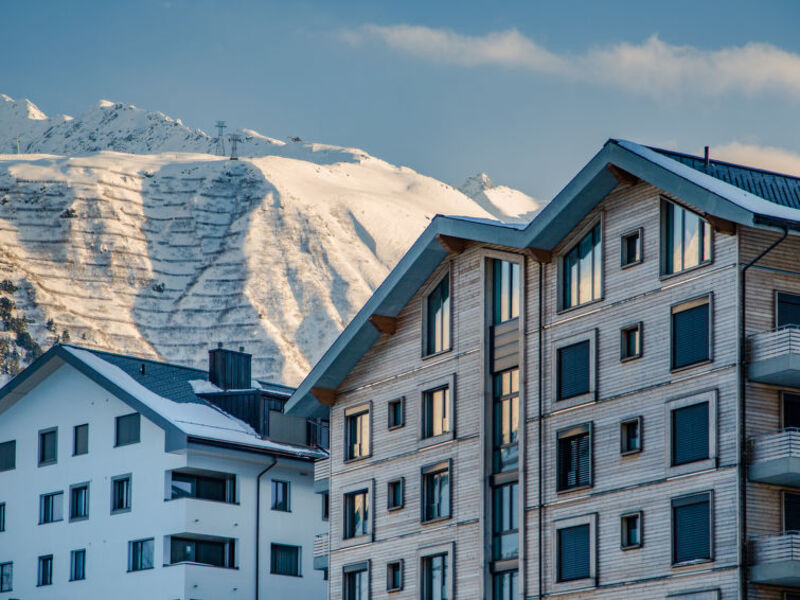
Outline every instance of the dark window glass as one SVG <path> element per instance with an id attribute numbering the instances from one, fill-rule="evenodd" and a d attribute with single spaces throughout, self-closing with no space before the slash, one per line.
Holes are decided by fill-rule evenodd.
<path id="1" fill-rule="evenodd" d="M 13 591 L 13 562 L 7 562 L 0 564 L 0 592 L 8 592 Z"/>
<path id="2" fill-rule="evenodd" d="M 131 477 L 123 477 L 125 478 L 114 479 L 112 482 L 112 511 L 125 510 L 130 509 L 131 505 Z"/>
<path id="3" fill-rule="evenodd" d="M 346 416 L 346 459 L 355 459 L 365 457 L 369 455 L 370 445 L 370 414 L 368 410 Z"/>
<path id="4" fill-rule="evenodd" d="M 558 400 L 562 400 L 588 393 L 590 389 L 590 343 L 588 340 L 557 349 L 558 369 Z"/>
<path id="5" fill-rule="evenodd" d="M 665 260 L 664 269 L 666 274 L 676 273 L 711 260 L 711 229 L 709 223 L 696 214 L 670 202 L 663 203 L 665 215 L 663 221 L 662 242 Z"/>
<path id="6" fill-rule="evenodd" d="M 563 261 L 563 271 L 562 304 L 565 309 L 601 298 L 602 257 L 601 236 L 600 224 L 598 224 L 565 255 Z"/>
<path id="7" fill-rule="evenodd" d="M 783 395 L 783 428 L 800 428 L 800 395 L 785 393 Z"/>
<path id="8" fill-rule="evenodd" d="M 709 406 L 708 401 L 696 404 L 673 410 L 672 415 L 672 465 L 679 465 L 709 458 Z"/>
<path id="9" fill-rule="evenodd" d="M 631 548 L 641 546 L 641 516 L 638 512 L 632 514 L 622 516 L 621 521 L 621 544 L 623 548 Z"/>
<path id="10" fill-rule="evenodd" d="M 401 478 L 400 480 L 390 481 L 387 486 L 388 500 L 388 509 L 393 509 L 402 508 L 404 503 L 403 496 L 403 481 Z"/>
<path id="11" fill-rule="evenodd" d="M 398 591 L 403 589 L 403 565 L 402 561 L 395 561 L 387 564 L 387 591 Z"/>
<path id="12" fill-rule="evenodd" d="M 272 480 L 272 510 L 290 512 L 290 489 L 289 482 L 277 480 Z"/>
<path id="13" fill-rule="evenodd" d="M 233 493 L 234 486 L 232 477 L 223 476 L 219 477 L 178 472 L 172 472 L 171 495 L 172 499 L 187 497 L 230 503 L 234 502 Z"/>
<path id="14" fill-rule="evenodd" d="M 518 596 L 518 570 L 511 570 L 509 571 L 504 571 L 494 574 L 492 578 L 492 600 L 517 600 Z"/>
<path id="15" fill-rule="evenodd" d="M 73 445 L 73 455 L 82 455 L 88 453 L 88 432 L 89 428 L 88 424 L 74 426 Z"/>
<path id="16" fill-rule="evenodd" d="M 344 593 L 344 600 L 367 600 L 369 597 L 369 584 L 368 573 L 365 568 L 364 570 L 360 570 L 345 572 L 343 581 Z"/>
<path id="17" fill-rule="evenodd" d="M 518 557 L 519 543 L 518 512 L 518 483 L 515 482 L 497 486 L 493 490 L 493 559 L 499 561 Z"/>
<path id="18" fill-rule="evenodd" d="M 63 519 L 63 492 L 57 492 L 55 493 L 40 495 L 40 524 L 55 522 Z"/>
<path id="19" fill-rule="evenodd" d="M 0 503 L 0 532 L 4 532 L 6 528 L 6 503 Z"/>
<path id="20" fill-rule="evenodd" d="M 329 494 L 330 493 L 326 492 L 321 494 L 322 510 L 322 519 L 326 521 L 329 520 L 329 511 L 330 503 L 329 498 Z"/>
<path id="21" fill-rule="evenodd" d="M 494 376 L 494 405 L 493 426 L 494 432 L 493 447 L 494 471 L 499 472 L 507 471 L 516 469 L 518 465 L 519 394 L 519 368 L 514 368 L 498 374 Z"/>
<path id="22" fill-rule="evenodd" d="M 441 281 L 426 299 L 427 309 L 427 329 L 426 354 L 431 354 L 450 349 L 450 300 L 449 275 L 445 275 Z"/>
<path id="23" fill-rule="evenodd" d="M 55 429 L 39 433 L 39 465 L 57 462 L 57 430 Z"/>
<path id="24" fill-rule="evenodd" d="M 443 553 L 422 558 L 422 585 L 423 583 L 422 596 L 423 600 L 448 600 L 449 596 L 449 592 L 448 555 Z"/>
<path id="25" fill-rule="evenodd" d="M 641 243 L 641 239 L 640 232 L 638 231 L 622 237 L 622 257 L 621 262 L 622 266 L 626 266 L 640 262 L 642 260 Z"/>
<path id="26" fill-rule="evenodd" d="M 137 413 L 121 416 L 116 418 L 116 429 L 115 446 L 121 446 L 140 442 L 140 415 Z"/>
<path id="27" fill-rule="evenodd" d="M 70 519 L 77 519 L 88 518 L 89 514 L 89 489 L 88 485 L 82 485 L 80 486 L 72 487 L 70 491 Z"/>
<path id="28" fill-rule="evenodd" d="M 641 328 L 638 324 L 635 326 L 629 327 L 621 330 L 621 349 L 620 356 L 621 360 L 626 360 L 639 357 L 641 356 Z"/>
<path id="29" fill-rule="evenodd" d="M 783 497 L 784 518 L 783 523 L 784 532 L 800 532 L 800 494 L 794 493 L 784 492 Z"/>
<path id="30" fill-rule="evenodd" d="M 86 549 L 80 549 L 71 551 L 70 577 L 70 581 L 85 580 Z"/>
<path id="31" fill-rule="evenodd" d="M 591 485 L 592 480 L 591 473 L 591 437 L 589 431 L 581 433 L 558 438 L 558 491 L 579 487 Z"/>
<path id="32" fill-rule="evenodd" d="M 351 538 L 363 535 L 367 535 L 370 531 L 369 518 L 369 495 L 367 490 L 361 490 L 356 492 L 345 494 L 344 499 L 345 516 L 344 523 L 344 538 Z"/>
<path id="33" fill-rule="evenodd" d="M 640 419 L 636 418 L 621 423 L 621 452 L 625 454 L 630 453 L 641 451 L 641 430 L 640 432 L 641 423 Z"/>
<path id="34" fill-rule="evenodd" d="M 557 578 L 559 582 L 568 581 L 590 577 L 590 524 L 585 524 L 558 530 L 558 571 Z"/>
<path id="35" fill-rule="evenodd" d="M 493 323 L 497 324 L 519 317 L 520 280 L 520 264 L 493 258 Z"/>
<path id="36" fill-rule="evenodd" d="M 423 392 L 423 438 L 425 438 L 441 435 L 450 431 L 450 392 L 449 387 L 445 386 L 440 388 Z"/>
<path id="37" fill-rule="evenodd" d="M 140 540 L 131 542 L 129 552 L 130 553 L 129 560 L 130 570 L 135 571 L 153 568 L 154 550 L 154 540 L 152 539 Z"/>
<path id="38" fill-rule="evenodd" d="M 426 521 L 434 519 L 450 517 L 450 473 L 448 464 L 444 464 L 432 468 L 423 473 L 423 520 Z"/>
<path id="39" fill-rule="evenodd" d="M 672 506 L 673 530 L 673 563 L 680 563 L 695 560 L 705 560 L 711 558 L 710 523 L 710 494 L 698 494 L 694 496 L 673 500 Z"/>
<path id="40" fill-rule="evenodd" d="M 200 540 L 187 538 L 172 537 L 170 547 L 170 560 L 172 564 L 183 562 L 191 562 L 222 567 L 232 566 L 232 542 L 226 540 L 224 541 Z"/>
<path id="41" fill-rule="evenodd" d="M 710 356 L 710 337 L 709 302 L 683 310 L 675 310 L 672 315 L 672 368 L 678 368 L 709 360 Z"/>
<path id="42" fill-rule="evenodd" d="M 37 582 L 38 586 L 46 586 L 52 584 L 53 555 L 48 555 L 46 556 L 40 556 L 38 560 L 38 577 Z"/>
<path id="43" fill-rule="evenodd" d="M 330 434 L 329 429 L 329 420 L 316 418 L 307 420 L 307 433 L 308 445 L 328 449 L 329 447 Z"/>
<path id="44" fill-rule="evenodd" d="M 12 440 L 6 442 L 0 443 L 0 472 L 15 469 L 16 451 L 16 441 Z"/>
<path id="45" fill-rule="evenodd" d="M 800 296 L 783 293 L 777 293 L 777 327 L 790 326 L 800 326 Z"/>
<path id="46" fill-rule="evenodd" d="M 300 565 L 300 548 L 296 546 L 277 544 L 271 544 L 271 573 L 282 575 L 301 576 Z"/>
<path id="47" fill-rule="evenodd" d="M 404 424 L 404 414 L 403 399 L 395 399 L 397 400 L 390 401 L 388 405 L 388 426 L 390 429 L 403 426 Z"/>

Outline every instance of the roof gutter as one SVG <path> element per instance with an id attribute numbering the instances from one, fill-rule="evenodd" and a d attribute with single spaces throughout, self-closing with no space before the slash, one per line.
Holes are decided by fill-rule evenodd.
<path id="1" fill-rule="evenodd" d="M 254 447 L 249 445 L 217 440 L 188 436 L 187 439 L 187 444 L 191 443 L 215 447 L 225 448 L 262 455 L 291 459 L 303 462 L 312 462 L 316 460 L 326 458 L 322 456 L 311 456 L 301 455 L 275 449 L 262 448 Z"/>

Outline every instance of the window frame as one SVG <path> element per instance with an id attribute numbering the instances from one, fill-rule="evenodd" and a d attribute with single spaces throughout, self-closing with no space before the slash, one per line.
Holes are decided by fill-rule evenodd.
<path id="1" fill-rule="evenodd" d="M 665 402 L 665 464 L 668 476 L 679 475 L 716 468 L 718 451 L 718 434 L 717 430 L 718 416 L 718 391 L 715 389 L 703 390 L 685 396 L 669 399 Z M 673 446 L 673 438 L 672 415 L 673 411 L 707 401 L 709 410 L 708 427 L 709 447 L 708 458 L 676 465 L 673 464 L 672 454 Z"/>
<path id="2" fill-rule="evenodd" d="M 643 452 L 643 416 L 639 415 L 634 417 L 626 418 L 620 421 L 620 454 L 623 456 L 628 456 L 638 454 Z M 626 441 L 628 440 L 625 427 L 628 423 L 637 423 L 638 435 L 638 446 L 634 448 L 627 447 Z"/>
<path id="3" fill-rule="evenodd" d="M 111 515 L 128 512 L 132 511 L 132 473 L 122 474 L 111 478 L 110 501 L 110 513 Z M 126 497 L 126 506 L 122 508 L 114 508 L 115 492 L 115 488 L 116 482 L 125 480 L 129 481 L 128 482 Z"/>
<path id="4" fill-rule="evenodd" d="M 374 540 L 375 510 L 375 506 L 374 481 L 370 480 L 352 485 L 342 491 L 342 538 L 342 545 L 345 546 L 357 545 L 369 541 Z M 367 515 L 363 522 L 367 524 L 367 531 L 349 536 L 347 535 L 351 527 L 351 521 L 352 517 L 348 512 L 348 497 L 363 493 L 366 493 L 367 499 Z"/>
<path id="5" fill-rule="evenodd" d="M 519 560 L 521 543 L 519 538 L 522 527 L 520 521 L 520 483 L 518 478 L 498 478 L 490 488 L 491 504 L 490 532 L 491 540 L 491 550 L 489 554 L 492 564 L 504 564 Z M 515 556 L 503 557 L 497 554 L 497 541 L 506 536 L 516 537 L 517 547 Z M 504 512 L 507 507 L 509 519 L 516 526 L 508 529 L 497 529 L 498 513 L 498 504 Z M 511 501 L 511 506 L 506 506 L 502 501 L 498 502 L 498 492 L 505 487 L 510 488 L 508 497 Z"/>
<path id="6" fill-rule="evenodd" d="M 456 377 L 455 373 L 451 373 L 450 375 L 427 381 L 418 386 L 417 394 L 419 399 L 419 420 L 418 447 L 424 447 L 455 439 L 456 423 Z M 432 435 L 426 438 L 426 395 L 430 392 L 434 392 L 445 387 L 449 389 L 448 396 L 448 410 L 449 430 L 445 431 L 440 434 Z"/>
<path id="7" fill-rule="evenodd" d="M 114 443 L 114 447 L 122 447 L 139 443 L 141 443 L 141 413 L 136 412 L 115 416 Z M 120 423 L 122 419 L 133 417 L 136 416 L 138 421 L 138 435 L 136 436 L 136 440 L 128 441 L 120 444 Z"/>
<path id="8" fill-rule="evenodd" d="M 597 348 L 598 330 L 594 328 L 584 331 L 553 340 L 550 345 L 552 363 L 551 367 L 552 405 L 557 406 L 559 410 L 597 401 Z M 589 342 L 589 390 L 581 394 L 562 399 L 560 397 L 560 359 L 559 351 L 563 349 L 585 341 Z"/>
<path id="9" fill-rule="evenodd" d="M 714 263 L 715 232 L 709 221 L 697 211 L 671 198 L 661 195 L 660 200 L 660 257 L 659 278 L 663 280 L 694 271 Z M 697 216 L 700 220 L 708 225 L 709 233 L 709 255 L 695 265 L 678 270 L 668 271 L 669 251 L 671 247 L 671 240 L 667 230 L 667 205 L 672 205 Z M 685 262 L 685 253 L 682 246 L 681 255 L 682 262 Z M 702 250 L 704 246 L 705 236 L 702 243 L 698 242 L 698 246 Z"/>
<path id="10" fill-rule="evenodd" d="M 0 447 L 6 447 L 11 448 L 11 458 L 12 456 L 11 465 L 9 468 L 0 468 L 0 472 L 5 472 L 17 469 L 16 468 L 16 439 L 13 439 L 0 443 Z"/>
<path id="11" fill-rule="evenodd" d="M 38 557 L 37 580 L 37 587 L 43 587 L 53 585 L 53 575 L 54 559 L 52 554 L 48 555 L 41 555 Z M 45 571 L 45 565 L 47 565 L 47 571 Z"/>
<path id="12" fill-rule="evenodd" d="M 778 324 L 779 314 L 779 300 L 781 295 L 791 296 L 800 298 L 800 292 L 796 291 L 790 291 L 782 288 L 780 289 L 777 288 L 772 291 L 774 296 L 773 303 L 773 328 L 790 327 L 792 325 L 785 325 L 781 326 Z"/>
<path id="13" fill-rule="evenodd" d="M 800 393 L 787 389 L 781 389 L 779 392 L 779 421 L 780 429 L 783 430 L 787 428 L 786 421 L 785 404 L 786 406 L 786 395 L 797 397 L 800 402 Z"/>
<path id="14" fill-rule="evenodd" d="M 404 560 L 402 559 L 387 562 L 386 567 L 387 576 L 386 587 L 386 591 L 391 593 L 392 592 L 402 591 L 404 588 Z M 398 585 L 393 585 L 392 578 L 392 569 L 393 567 L 397 568 L 400 580 Z"/>
<path id="15" fill-rule="evenodd" d="M 594 454 L 593 450 L 594 440 L 594 425 L 593 421 L 574 425 L 561 429 L 556 432 L 556 463 L 555 467 L 556 475 L 556 488 L 557 494 L 565 494 L 592 488 L 594 484 Z M 585 435 L 588 435 L 589 441 L 589 482 L 587 483 L 564 487 L 561 486 L 561 440 Z"/>
<path id="16" fill-rule="evenodd" d="M 620 362 L 625 363 L 641 358 L 643 355 L 643 322 L 639 320 L 638 322 L 625 326 L 620 329 Z M 627 343 L 626 334 L 632 331 L 636 331 L 638 336 L 638 349 L 637 353 L 629 355 L 627 353 Z"/>
<path id="17" fill-rule="evenodd" d="M 88 422 L 83 424 L 73 426 L 73 451 L 72 456 L 81 456 L 89 453 L 89 426 Z M 86 434 L 86 449 L 82 452 L 78 452 L 78 432 L 81 428 L 85 428 Z"/>
<path id="18" fill-rule="evenodd" d="M 0 563 L 0 593 L 11 592 L 13 591 L 13 561 L 9 561 Z M 7 567 L 10 572 L 9 576 L 10 582 L 9 587 L 2 587 L 3 579 L 2 574 Z"/>
<path id="19" fill-rule="evenodd" d="M 627 512 L 620 515 L 620 548 L 624 551 L 641 548 L 644 543 L 644 535 L 643 510 L 638 510 L 636 511 Z M 637 543 L 631 544 L 627 543 L 627 535 L 628 531 L 626 528 L 627 521 L 633 518 L 638 519 L 639 539 Z"/>
<path id="20" fill-rule="evenodd" d="M 38 466 L 41 467 L 57 464 L 58 460 L 58 426 L 38 430 L 38 446 L 37 450 L 38 454 Z M 50 460 L 43 460 L 42 456 L 43 454 L 43 436 L 51 433 L 53 433 L 55 437 L 54 446 L 54 458 Z"/>
<path id="21" fill-rule="evenodd" d="M 166 561 L 166 556 L 164 561 L 166 565 L 189 564 L 194 564 L 217 568 L 232 569 L 236 569 L 235 559 L 236 559 L 235 539 L 219 536 L 199 535 L 188 533 L 166 536 L 165 552 L 169 549 L 169 562 Z M 197 544 L 205 544 L 219 545 L 223 547 L 223 564 L 218 564 L 197 560 L 198 557 Z M 183 543 L 189 543 L 194 544 L 194 560 L 181 560 L 173 561 L 173 543 L 177 541 Z"/>
<path id="22" fill-rule="evenodd" d="M 555 567 L 552 571 L 552 593 L 560 593 L 597 587 L 597 512 L 582 515 L 557 519 L 553 522 L 552 533 L 552 563 Z M 583 525 L 589 525 L 589 576 L 582 578 L 563 581 L 559 580 L 560 549 L 559 544 L 559 531 Z"/>
<path id="23" fill-rule="evenodd" d="M 387 404 L 387 430 L 392 431 L 404 427 L 406 419 L 405 414 L 406 407 L 405 396 L 401 396 L 390 400 Z M 399 405 L 399 422 L 393 422 L 394 411 L 394 407 Z"/>
<path id="24" fill-rule="evenodd" d="M 227 472 L 182 467 L 168 471 L 168 481 L 167 500 L 171 501 L 188 500 L 186 499 L 229 504 L 237 504 L 236 491 L 236 474 Z M 224 499 L 203 496 L 199 495 L 201 481 L 221 483 L 225 486 Z M 176 475 L 180 479 L 195 480 L 191 483 L 192 493 L 175 495 L 175 487 Z"/>
<path id="25" fill-rule="evenodd" d="M 453 472 L 453 463 L 452 459 L 449 458 L 425 465 L 420 468 L 420 479 L 421 483 L 420 488 L 420 524 L 426 524 L 435 523 L 451 519 L 453 518 L 454 511 L 454 507 L 453 503 L 454 497 L 453 489 L 454 485 Z M 427 512 L 426 499 L 428 487 L 428 479 L 446 471 L 448 478 L 448 511 L 447 515 L 440 515 L 433 517 L 428 517 Z"/>
<path id="26" fill-rule="evenodd" d="M 447 559 L 447 580 L 448 600 L 455 600 L 454 590 L 455 591 L 456 566 L 454 558 L 455 552 L 455 543 L 449 543 L 439 544 L 418 549 L 417 554 L 419 596 L 421 600 L 425 600 L 424 592 L 425 588 L 425 575 L 424 567 L 425 561 L 437 556 L 445 555 Z"/>
<path id="27" fill-rule="evenodd" d="M 271 479 L 271 510 L 274 511 L 291 513 L 291 481 L 276 479 Z M 283 491 L 283 501 L 279 507 L 278 494 L 275 493 L 281 488 Z"/>
<path id="28" fill-rule="evenodd" d="M 155 540 L 153 537 L 143 538 L 128 541 L 128 573 L 154 569 L 156 561 L 155 552 Z M 134 551 L 138 544 L 138 547 L 141 555 L 144 546 L 142 546 L 148 542 L 152 545 L 152 565 L 145 567 L 134 568 Z M 141 566 L 142 559 L 140 555 L 139 562 Z"/>
<path id="29" fill-rule="evenodd" d="M 270 574 L 283 576 L 298 577 L 302 577 L 302 546 L 272 542 L 270 545 Z M 276 570 L 276 557 L 275 553 L 276 548 L 283 549 L 281 550 L 290 549 L 296 553 L 297 573 L 287 573 Z"/>
<path id="30" fill-rule="evenodd" d="M 80 549 L 72 550 L 70 553 L 70 573 L 69 580 L 70 582 L 77 581 L 82 581 L 86 579 L 86 551 L 85 547 Z M 76 558 L 78 554 L 82 554 L 82 560 L 80 576 L 78 576 L 76 565 L 77 565 Z"/>
<path id="31" fill-rule="evenodd" d="M 510 472 L 518 469 L 520 462 L 519 451 L 522 434 L 520 430 L 521 420 L 521 371 L 519 366 L 501 370 L 491 375 L 492 396 L 491 411 L 491 469 L 494 474 Z M 506 402 L 509 406 L 509 432 L 515 439 L 509 443 L 497 442 L 503 438 L 502 433 L 506 424 L 503 419 L 503 409 Z M 502 393 L 502 378 L 508 373 L 512 391 L 506 395 Z M 515 431 L 511 428 L 516 411 L 517 427 Z M 513 391 L 514 376 L 513 371 L 516 371 L 516 378 L 517 388 Z M 498 379 L 499 381 L 500 394 L 498 392 Z M 513 448 L 513 455 L 510 453 Z"/>
<path id="32" fill-rule="evenodd" d="M 556 313 L 560 314 L 603 301 L 605 296 L 605 275 L 604 270 L 605 254 L 604 250 L 605 244 L 605 235 L 604 216 L 602 212 L 570 237 L 570 242 L 563 251 L 559 252 L 558 262 L 557 309 Z M 566 298 L 566 259 L 574 250 L 578 249 L 582 241 L 588 236 L 593 234 L 596 227 L 599 231 L 600 265 L 600 279 L 598 296 L 584 302 L 580 302 L 580 288 L 578 288 L 578 299 L 576 303 L 567 305 Z M 595 262 L 593 245 L 592 256 L 592 269 L 594 270 Z M 594 287 L 594 272 L 593 270 L 592 285 Z M 580 274 L 577 280 L 580 284 Z"/>
<path id="33" fill-rule="evenodd" d="M 670 305 L 670 372 L 673 373 L 704 366 L 714 362 L 714 292 L 708 292 Z M 708 341 L 707 358 L 691 363 L 679 366 L 675 366 L 675 315 L 704 305 L 708 306 Z"/>
<path id="34" fill-rule="evenodd" d="M 715 531 L 714 494 L 714 490 L 705 490 L 681 495 L 670 499 L 670 540 L 671 544 L 670 551 L 671 564 L 672 568 L 706 563 L 715 561 L 715 550 L 714 543 Z M 676 528 L 675 509 L 678 508 L 698 503 L 693 501 L 701 496 L 705 496 L 708 502 L 709 514 L 709 558 L 696 558 L 678 562 L 676 559 Z"/>
<path id="35" fill-rule="evenodd" d="M 455 316 L 453 296 L 454 286 L 453 276 L 452 261 L 448 261 L 444 268 L 437 272 L 428 285 L 422 293 L 422 304 L 421 319 L 422 323 L 421 348 L 421 357 L 423 360 L 441 355 L 452 351 L 454 344 L 454 316 Z M 443 349 L 436 351 L 429 351 L 429 344 L 430 346 L 428 327 L 429 323 L 428 306 L 428 302 L 430 297 L 439 287 L 445 278 L 448 278 L 448 305 L 447 309 L 449 320 L 449 344 L 445 347 L 443 343 Z"/>
<path id="36" fill-rule="evenodd" d="M 373 430 L 373 412 L 372 401 L 370 401 L 345 408 L 343 423 L 344 429 L 343 433 L 344 447 L 344 463 L 349 463 L 370 458 L 372 456 L 374 431 Z M 366 414 L 369 438 L 367 441 L 367 446 L 366 453 L 355 456 L 350 456 L 350 450 L 351 446 L 350 439 L 350 419 L 358 417 L 363 414 Z"/>
<path id="37" fill-rule="evenodd" d="M 524 264 L 517 255 L 502 257 L 492 254 L 484 256 L 490 267 L 488 270 L 490 274 L 489 281 L 491 303 L 489 325 L 494 327 L 520 318 L 523 308 Z M 502 267 L 503 263 L 509 264 L 509 280 L 503 283 L 502 270 L 500 277 L 501 288 L 499 297 L 502 298 L 504 288 L 508 287 L 508 297 L 510 305 L 505 307 L 511 315 L 514 307 L 514 270 L 517 269 L 517 277 L 518 293 L 516 299 L 517 314 L 511 316 L 506 319 L 502 319 L 502 307 L 498 304 L 497 271 L 498 266 Z M 500 317 L 498 317 L 498 308 L 500 312 Z M 507 283 L 507 287 L 502 284 Z"/>
<path id="38" fill-rule="evenodd" d="M 624 233 L 620 236 L 621 245 L 620 268 L 625 269 L 644 263 L 644 227 L 639 227 Z M 638 257 L 635 261 L 627 262 L 627 247 L 626 242 L 633 237 L 638 237 L 639 248 Z"/>
<path id="39" fill-rule="evenodd" d="M 39 515 L 39 525 L 43 525 L 60 522 L 64 520 L 64 490 L 40 494 Z M 45 508 L 46 498 L 53 498 L 57 496 L 61 496 L 61 518 L 57 519 L 45 520 Z M 54 508 L 51 508 L 51 513 L 55 513 Z"/>
<path id="40" fill-rule="evenodd" d="M 367 560 L 356 563 L 347 564 L 342 567 L 342 600 L 369 600 L 371 597 L 371 560 Z M 347 592 L 348 576 L 349 576 L 355 573 L 363 573 L 366 580 L 367 599 L 357 599 L 351 598 Z"/>
<path id="41" fill-rule="evenodd" d="M 69 522 L 87 520 L 90 514 L 90 482 L 88 481 L 70 485 L 69 490 Z M 85 495 L 84 506 L 85 514 L 75 516 L 74 491 L 80 489 L 85 489 Z"/>
<path id="42" fill-rule="evenodd" d="M 387 481 L 387 511 L 396 511 L 404 508 L 405 498 L 405 477 L 400 477 Z M 400 500 L 399 504 L 393 504 L 393 493 L 392 495 L 393 486 L 399 486 L 400 492 Z"/>

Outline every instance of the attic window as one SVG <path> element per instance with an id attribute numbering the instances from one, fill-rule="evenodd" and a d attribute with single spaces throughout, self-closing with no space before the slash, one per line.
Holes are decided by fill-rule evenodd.
<path id="1" fill-rule="evenodd" d="M 710 262 L 712 251 L 712 237 L 710 224 L 698 215 L 678 205 L 665 200 L 662 204 L 662 270 L 665 275 L 677 273 Z"/>
<path id="2" fill-rule="evenodd" d="M 601 226 L 598 222 L 587 234 L 564 255 L 562 270 L 563 275 L 562 290 L 562 309 L 566 309 L 600 299 L 602 294 L 602 249 Z"/>

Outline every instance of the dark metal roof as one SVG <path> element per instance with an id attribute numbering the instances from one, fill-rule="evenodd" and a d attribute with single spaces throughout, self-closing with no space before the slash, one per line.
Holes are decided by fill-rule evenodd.
<path id="1" fill-rule="evenodd" d="M 788 175 L 711 159 L 707 168 L 703 157 L 686 154 L 658 148 L 650 148 L 657 152 L 701 172 L 737 187 L 771 202 L 787 207 L 800 209 L 800 178 Z"/>

